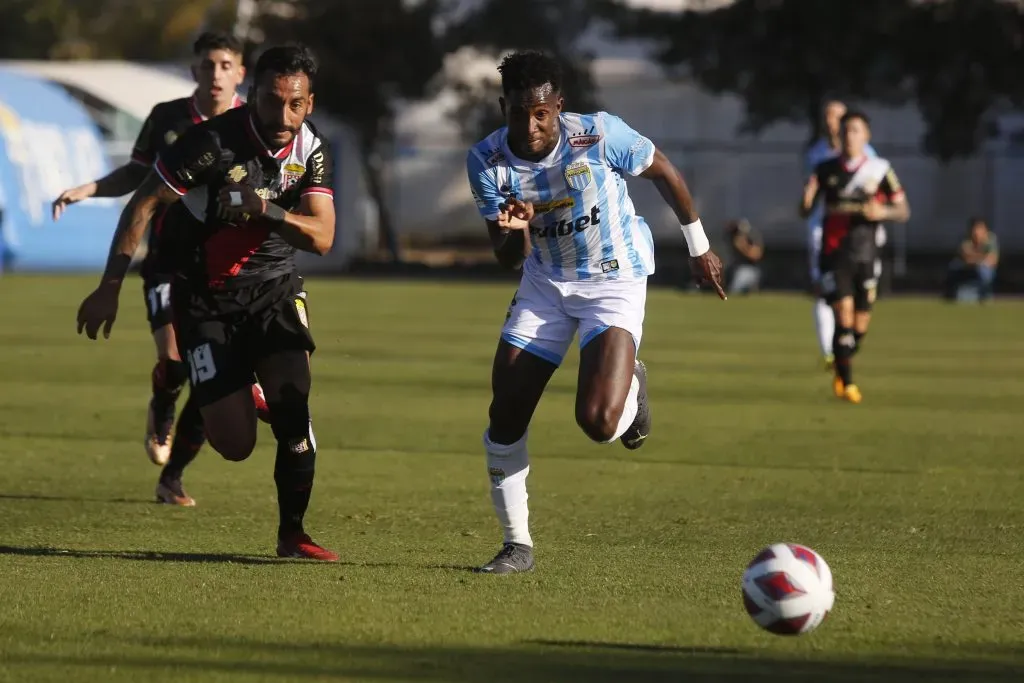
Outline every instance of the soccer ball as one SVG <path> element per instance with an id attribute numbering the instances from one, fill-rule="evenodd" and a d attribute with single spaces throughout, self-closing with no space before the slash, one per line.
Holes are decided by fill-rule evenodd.
<path id="1" fill-rule="evenodd" d="M 822 557 L 810 548 L 792 543 L 778 543 L 765 548 L 751 561 L 743 575 L 742 588 L 744 606 L 756 624 L 769 632 L 780 635 L 798 635 L 812 631 L 822 623 L 834 604 L 833 580 L 830 568 Z"/>

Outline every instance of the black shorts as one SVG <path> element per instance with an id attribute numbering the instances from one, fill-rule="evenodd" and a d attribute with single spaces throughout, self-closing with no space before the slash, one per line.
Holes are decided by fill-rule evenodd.
<path id="1" fill-rule="evenodd" d="M 823 255 L 821 261 L 821 291 L 826 301 L 831 305 L 842 299 L 849 297 L 853 297 L 856 312 L 870 312 L 877 295 L 878 282 L 881 272 L 881 261 L 877 258 L 870 261 L 857 261 L 842 253 Z"/>
<path id="2" fill-rule="evenodd" d="M 176 280 L 172 295 L 179 353 L 189 366 L 191 389 L 200 406 L 208 405 L 254 383 L 257 361 L 273 354 L 292 351 L 313 353 L 315 346 L 309 327 L 308 305 L 301 279 L 294 275 L 287 275 L 227 293 L 192 292 L 186 281 Z"/>
<path id="3" fill-rule="evenodd" d="M 143 279 L 143 292 L 147 314 L 147 319 L 150 326 L 151 332 L 155 333 L 159 329 L 173 323 L 173 315 L 171 301 L 171 284 L 172 276 L 166 275 L 153 274 Z"/>

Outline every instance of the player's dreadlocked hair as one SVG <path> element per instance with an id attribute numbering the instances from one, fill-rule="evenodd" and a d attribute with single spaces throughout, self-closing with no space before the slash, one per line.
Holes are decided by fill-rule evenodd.
<path id="1" fill-rule="evenodd" d="M 217 50 L 225 50 L 242 56 L 244 47 L 243 42 L 237 37 L 231 34 L 223 32 L 214 32 L 208 31 L 201 34 L 193 44 L 193 51 L 194 55 L 198 56 L 210 51 Z"/>
<path id="2" fill-rule="evenodd" d="M 560 92 L 562 88 L 562 69 L 560 63 L 552 57 L 544 53 L 536 51 L 519 51 L 506 56 L 498 67 L 498 71 L 501 75 L 503 92 L 507 95 L 510 91 L 524 91 L 550 84 L 554 91 Z"/>
<path id="3" fill-rule="evenodd" d="M 309 78 L 311 90 L 318 70 L 318 63 L 312 52 L 305 46 L 299 43 L 290 43 L 272 47 L 261 54 L 255 66 L 254 81 L 259 81 L 265 73 L 271 73 L 277 75 L 291 75 L 303 73 Z"/>

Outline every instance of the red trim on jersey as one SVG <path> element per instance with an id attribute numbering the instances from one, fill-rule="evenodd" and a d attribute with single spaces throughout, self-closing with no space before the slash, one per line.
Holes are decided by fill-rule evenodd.
<path id="1" fill-rule="evenodd" d="M 139 164 L 146 166 L 151 166 L 153 163 L 153 159 L 148 157 L 142 153 L 137 151 L 133 150 L 132 154 L 130 158 L 131 162 Z"/>
<path id="2" fill-rule="evenodd" d="M 252 112 L 250 111 L 246 128 L 249 135 L 258 145 L 262 150 L 264 154 L 279 159 L 286 158 L 291 152 L 302 129 L 292 139 L 285 147 L 275 151 L 270 148 L 260 135 L 256 127 L 252 116 Z"/>
<path id="3" fill-rule="evenodd" d="M 184 196 L 188 191 L 188 189 L 173 180 L 173 177 L 164 165 L 161 159 L 158 158 L 154 166 L 154 168 L 158 175 L 165 184 L 178 194 Z"/>
<path id="4" fill-rule="evenodd" d="M 260 248 L 270 233 L 270 229 L 249 223 L 243 226 L 225 225 L 207 239 L 205 246 L 207 276 L 210 286 L 222 286 L 228 279 L 238 275 L 246 263 Z"/>
<path id="5" fill-rule="evenodd" d="M 867 155 L 863 155 L 857 159 L 848 159 L 844 158 L 841 160 L 843 168 L 846 172 L 856 172 L 868 159 Z"/>
<path id="6" fill-rule="evenodd" d="M 319 194 L 326 195 L 332 197 L 334 196 L 333 190 L 331 188 L 323 187 L 313 187 L 303 190 L 300 194 L 300 196 L 304 196 L 312 194 Z"/>

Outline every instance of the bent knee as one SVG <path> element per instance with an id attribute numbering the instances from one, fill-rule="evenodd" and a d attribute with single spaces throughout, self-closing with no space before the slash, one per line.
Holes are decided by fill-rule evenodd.
<path id="1" fill-rule="evenodd" d="M 593 402 L 582 406 L 577 406 L 576 415 L 577 423 L 588 437 L 596 442 L 603 443 L 610 442 L 614 437 L 622 412 L 623 406 L 614 406 L 601 402 Z"/>
<path id="2" fill-rule="evenodd" d="M 252 453 L 255 447 L 256 441 L 255 431 L 250 435 L 235 433 L 229 435 L 219 434 L 214 430 L 207 433 L 208 443 L 226 460 L 238 462 L 246 460 Z"/>

